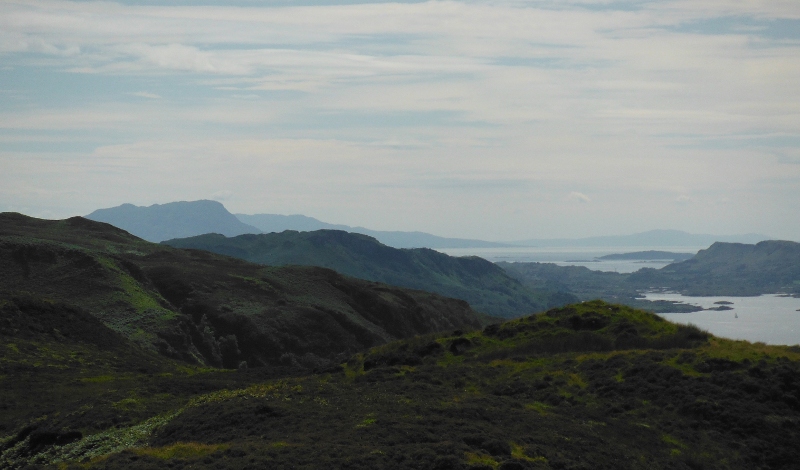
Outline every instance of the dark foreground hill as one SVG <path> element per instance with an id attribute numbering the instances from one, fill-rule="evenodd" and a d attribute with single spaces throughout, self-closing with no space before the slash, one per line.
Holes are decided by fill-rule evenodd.
<path id="1" fill-rule="evenodd" d="M 542 289 L 536 291 L 526 288 L 494 264 L 479 257 L 454 257 L 429 249 L 397 249 L 382 244 L 372 237 L 335 230 L 320 230 L 311 232 L 286 231 L 279 233 L 240 236 L 229 238 L 219 234 L 209 234 L 189 238 L 170 240 L 163 243 L 174 247 L 200 249 L 243 259 L 252 262 L 275 266 L 290 265 L 305 265 L 326 267 L 350 276 L 415 289 L 422 289 L 467 301 L 475 310 L 497 317 L 516 317 L 578 300 L 573 296 Z"/>
<path id="2" fill-rule="evenodd" d="M 602 302 L 586 302 L 474 331 L 428 335 L 386 344 L 350 358 L 341 367 L 314 375 L 294 375 L 268 369 L 223 372 L 186 367 L 182 370 L 166 359 L 159 365 L 144 364 L 138 357 L 107 362 L 110 345 L 86 345 L 32 332 L 47 348 L 32 348 L 15 338 L 17 351 L 2 356 L 6 369 L 0 394 L 8 418 L 0 432 L 0 468 L 133 469 L 189 468 L 240 469 L 258 468 L 443 469 L 681 469 L 795 469 L 800 456 L 796 440 L 800 426 L 800 350 L 714 338 L 696 328 L 671 324 L 652 314 Z M 49 383 L 36 382 L 38 374 L 23 375 L 10 366 L 26 360 L 49 376 Z M 43 402 L 26 416 L 16 408 L 29 394 L 40 394 Z M 93 350 L 89 357 L 70 351 L 71 344 Z M 31 310 L 16 299 L 10 310 Z M 97 368 L 97 375 L 84 374 L 83 369 Z M 41 386 L 58 391 L 42 394 Z M 136 369 L 125 371 L 128 359 Z"/>
<path id="3" fill-rule="evenodd" d="M 116 207 L 97 210 L 86 216 L 87 219 L 110 224 L 127 231 L 136 236 L 152 242 L 158 242 L 172 238 L 187 237 L 207 233 L 220 233 L 231 236 L 247 233 L 261 233 L 257 227 L 243 223 L 219 202 L 208 200 L 198 201 L 184 201 L 144 207 L 125 204 Z"/>
<path id="4" fill-rule="evenodd" d="M 144 349 L 191 363 L 230 368 L 269 365 L 303 366 L 309 368 L 325 366 L 330 360 L 396 339 L 430 332 L 480 326 L 479 318 L 465 302 L 428 293 L 350 278 L 327 269 L 310 267 L 267 267 L 202 251 L 176 249 L 143 241 L 120 229 L 78 217 L 60 221 L 47 221 L 5 212 L 0 215 L 0 294 L 7 296 L 28 295 L 85 311 L 110 329 Z"/>

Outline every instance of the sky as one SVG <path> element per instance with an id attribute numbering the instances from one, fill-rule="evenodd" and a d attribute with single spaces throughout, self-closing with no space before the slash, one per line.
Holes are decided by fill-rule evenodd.
<path id="1" fill-rule="evenodd" d="M 143 205 L 213 198 L 235 213 L 305 214 L 328 222 L 386 230 L 419 230 L 444 236 L 498 240 L 623 234 L 663 228 L 715 234 L 763 233 L 776 238 L 800 240 L 800 3 L 796 0 L 675 0 L 641 1 L 566 0 L 422 1 L 392 2 L 359 0 L 191 1 L 4 1 L 0 1 L 0 210 L 58 219 L 126 203 Z"/>

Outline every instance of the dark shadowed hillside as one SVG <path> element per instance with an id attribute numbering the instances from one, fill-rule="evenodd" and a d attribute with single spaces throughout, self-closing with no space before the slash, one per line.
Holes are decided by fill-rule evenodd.
<path id="1" fill-rule="evenodd" d="M 158 242 L 172 238 L 185 237 L 208 233 L 220 233 L 231 236 L 247 233 L 260 233 L 260 229 L 244 223 L 231 213 L 219 202 L 208 200 L 187 202 L 183 201 L 145 207 L 126 204 L 111 208 L 97 210 L 86 216 L 87 219 L 107 223 L 123 229 L 139 237 L 152 242 Z"/>
<path id="2" fill-rule="evenodd" d="M 126 353 L 109 345 L 84 344 L 81 337 L 60 340 L 42 331 L 15 337 L 0 329 L 3 339 L 14 345 L 2 360 L 5 368 L 0 396 L 7 417 L 0 427 L 0 468 L 123 469 L 200 468 L 204 469 L 295 468 L 502 470 L 518 469 L 647 470 L 795 470 L 800 454 L 795 442 L 800 423 L 800 352 L 796 349 L 718 339 L 692 326 L 674 325 L 650 313 L 597 301 L 565 307 L 478 330 L 425 335 L 386 344 L 354 356 L 323 373 L 300 375 L 274 369 L 227 371 L 180 368 L 167 359 Z M 47 326 L 60 324 L 53 316 L 79 314 L 65 307 L 16 299 L 4 304 L 3 311 L 49 318 Z M 151 357 L 163 360 L 163 364 L 150 364 Z M 26 320 L 14 320 L 23 329 Z"/>
<path id="3" fill-rule="evenodd" d="M 230 368 L 273 364 L 309 367 L 325 366 L 331 359 L 399 338 L 441 330 L 479 326 L 478 317 L 465 302 L 432 294 L 350 278 L 327 269 L 311 267 L 267 267 L 203 251 L 180 250 L 143 241 L 116 227 L 77 217 L 61 221 L 45 221 L 16 214 L 0 213 L 0 293 L 15 295 L 22 293 L 59 302 L 89 313 L 113 331 L 146 349 L 188 362 Z"/>
<path id="4" fill-rule="evenodd" d="M 514 317 L 575 301 L 575 297 L 548 290 L 535 291 L 524 287 L 494 264 L 478 257 L 452 257 L 430 249 L 397 249 L 387 246 L 368 236 L 332 230 L 321 230 L 312 232 L 287 231 L 280 233 L 245 235 L 229 238 L 216 233 L 183 239 L 170 240 L 163 243 L 174 247 L 201 249 L 240 258 L 252 262 L 276 266 L 287 265 L 309 265 L 326 267 L 350 276 L 416 289 L 422 289 L 467 301 L 475 310 L 498 317 Z"/>

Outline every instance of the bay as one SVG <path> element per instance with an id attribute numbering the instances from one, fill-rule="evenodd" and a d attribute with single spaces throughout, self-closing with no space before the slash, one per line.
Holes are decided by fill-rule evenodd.
<path id="1" fill-rule="evenodd" d="M 704 297 L 690 297 L 672 293 L 644 293 L 646 300 L 664 300 L 681 302 L 699 306 L 706 309 L 721 306 L 715 302 L 731 302 L 731 310 L 717 311 L 707 310 L 689 313 L 663 313 L 658 315 L 672 322 L 686 324 L 691 323 L 717 336 L 733 339 L 777 345 L 796 345 L 800 343 L 800 299 L 773 294 L 749 297 L 714 296 Z"/>
<path id="2" fill-rule="evenodd" d="M 593 270 L 610 272 L 629 273 L 634 272 L 644 267 L 659 269 L 671 263 L 671 260 L 597 260 L 601 256 L 652 250 L 682 253 L 694 253 L 707 247 L 642 246 L 610 247 L 595 247 L 510 247 L 488 248 L 443 248 L 437 250 L 451 256 L 477 256 L 493 262 L 532 262 L 551 263 L 563 266 L 583 266 Z"/>

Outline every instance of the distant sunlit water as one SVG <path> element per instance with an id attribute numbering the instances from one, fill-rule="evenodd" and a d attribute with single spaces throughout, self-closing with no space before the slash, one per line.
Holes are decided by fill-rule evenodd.
<path id="1" fill-rule="evenodd" d="M 644 295 L 647 300 L 664 300 L 677 301 L 706 308 L 719 307 L 715 302 L 724 301 L 732 302 L 732 310 L 718 311 L 703 311 L 688 313 L 671 313 L 659 314 L 664 318 L 673 322 L 685 324 L 691 323 L 714 334 L 725 338 L 746 340 L 752 342 L 763 342 L 768 344 L 795 345 L 800 343 L 800 299 L 775 295 L 764 295 L 756 297 L 734 297 L 726 296 L 704 297 L 691 297 L 668 293 L 649 293 Z"/>
<path id="2" fill-rule="evenodd" d="M 644 267 L 658 269 L 670 264 L 670 260 L 643 261 L 639 260 L 596 260 L 596 258 L 607 255 L 653 250 L 680 253 L 694 253 L 706 247 L 670 247 L 635 246 L 631 247 L 511 247 L 493 248 L 449 248 L 437 250 L 451 256 L 477 256 L 493 262 L 537 262 L 552 263 L 562 266 L 584 266 L 593 270 L 600 271 L 626 273 L 634 272 Z"/>

